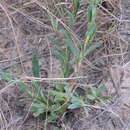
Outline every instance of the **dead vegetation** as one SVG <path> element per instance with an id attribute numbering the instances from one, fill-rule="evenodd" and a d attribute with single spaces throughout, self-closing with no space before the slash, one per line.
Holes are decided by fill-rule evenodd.
<path id="1" fill-rule="evenodd" d="M 80 9 L 79 9 L 76 17 L 76 21 L 73 28 L 69 25 L 70 20 L 66 12 L 67 10 L 71 12 L 72 10 L 72 0 L 19 0 L 1 0 L 0 3 L 0 72 L 8 72 L 13 78 L 13 82 L 6 82 L 0 75 L 0 129 L 3 130 L 77 130 L 130 130 L 130 90 L 129 86 L 130 80 L 129 76 L 130 74 L 130 67 L 129 62 L 130 58 L 129 53 L 129 41 L 130 43 L 129 34 L 130 16 L 129 14 L 130 4 L 129 0 L 104 0 L 101 5 L 97 10 L 97 15 L 96 20 L 97 30 L 93 41 L 96 42 L 100 40 L 103 41 L 103 44 L 84 58 L 83 63 L 80 68 L 79 75 L 73 74 L 69 77 L 62 78 L 58 76 L 62 66 L 53 54 L 53 50 L 54 42 L 49 39 L 50 35 L 56 37 L 61 41 L 60 46 L 62 46 L 64 38 L 62 34 L 55 31 L 56 27 L 56 24 L 53 25 L 51 19 L 57 20 L 60 27 L 66 29 L 72 35 L 74 44 L 77 45 L 77 41 L 84 41 L 88 23 L 86 10 L 91 0 L 80 0 Z M 46 115 L 41 115 L 35 118 L 30 110 L 33 102 L 29 102 L 24 99 L 28 98 L 28 95 L 22 91 L 16 83 L 22 79 L 30 88 L 32 87 L 30 81 L 35 80 L 41 81 L 42 87 L 47 89 L 57 83 L 66 84 L 65 80 L 70 80 L 69 85 L 76 88 L 79 93 L 89 90 L 91 86 L 96 86 L 97 89 L 103 83 L 106 87 L 103 92 L 103 96 L 109 95 L 111 98 L 99 105 L 95 105 L 92 100 L 91 104 L 86 105 L 89 111 L 86 115 L 84 107 L 68 110 L 56 121 L 48 125 L 46 123 L 45 125 Z M 39 62 L 41 74 L 41 78 L 34 78 L 32 72 L 32 58 L 33 54 L 37 54 L 39 58 Z M 71 63 L 74 67 L 74 62 L 72 59 Z"/>

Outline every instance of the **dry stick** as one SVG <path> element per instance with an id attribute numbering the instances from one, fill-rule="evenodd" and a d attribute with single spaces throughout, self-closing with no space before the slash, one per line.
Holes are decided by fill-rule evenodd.
<path id="1" fill-rule="evenodd" d="M 69 77 L 69 78 L 36 78 L 36 77 L 29 77 L 29 76 L 24 76 L 24 77 L 21 77 L 21 81 L 27 81 L 28 82 L 27 80 L 31 80 L 31 81 L 39 81 L 39 82 L 42 82 L 42 81 L 67 81 L 68 80 L 86 79 L 86 78 L 89 78 L 87 76 Z M 29 82 L 30 82 L 30 81 Z"/>
<path id="2" fill-rule="evenodd" d="M 6 15 L 10 23 L 14 36 L 16 46 L 18 53 L 20 61 L 23 71 L 24 71 L 24 68 L 20 57 L 21 57 L 20 49 L 19 49 L 17 36 L 14 29 L 12 20 L 11 19 L 8 12 L 8 9 L 5 7 L 0 3 L 0 7 L 2 8 Z"/>

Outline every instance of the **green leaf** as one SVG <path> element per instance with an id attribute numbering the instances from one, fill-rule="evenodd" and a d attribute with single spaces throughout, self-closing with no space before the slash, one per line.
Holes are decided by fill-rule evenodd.
<path id="1" fill-rule="evenodd" d="M 88 99 L 93 100 L 95 100 L 95 96 L 89 94 L 87 95 Z"/>
<path id="2" fill-rule="evenodd" d="M 73 0 L 73 5 L 72 3 L 73 10 L 73 14 L 75 18 L 76 16 L 80 6 L 80 4 L 79 0 Z"/>
<path id="3" fill-rule="evenodd" d="M 93 87 L 91 87 L 91 91 L 93 96 L 96 97 L 97 97 L 97 92 L 96 94 L 97 88 Z"/>
<path id="4" fill-rule="evenodd" d="M 64 29 L 60 29 L 59 32 L 63 34 L 65 39 L 70 39 L 71 37 L 69 36 L 71 36 L 70 32 Z"/>
<path id="5" fill-rule="evenodd" d="M 32 86 L 34 86 L 36 88 L 38 89 L 36 90 L 37 92 L 40 88 L 40 82 L 36 81 L 32 81 Z"/>
<path id="6" fill-rule="evenodd" d="M 59 58 L 60 64 L 64 65 L 62 64 L 64 64 L 66 60 L 66 56 L 64 52 L 60 50 L 57 50 L 57 48 L 55 48 L 54 52 L 54 56 L 55 55 L 58 60 Z"/>
<path id="7" fill-rule="evenodd" d="M 74 17 L 74 14 L 72 13 L 67 9 L 64 10 L 67 12 L 68 20 L 68 24 L 71 28 L 73 31 L 74 27 L 76 21 Z"/>
<path id="8" fill-rule="evenodd" d="M 92 0 L 92 4 L 96 7 L 100 4 L 101 4 L 102 0 Z"/>
<path id="9" fill-rule="evenodd" d="M 82 100 L 78 97 L 73 96 L 71 100 L 72 105 L 71 103 L 68 107 L 68 109 L 74 109 L 80 107 L 84 104 L 83 100 Z"/>
<path id="10" fill-rule="evenodd" d="M 30 111 L 34 113 L 32 114 L 36 117 L 37 117 L 42 114 L 46 111 L 47 111 L 47 106 L 43 104 L 39 104 L 35 103 L 36 104 L 32 104 L 31 109 Z"/>
<path id="11" fill-rule="evenodd" d="M 68 107 L 68 109 L 74 109 L 80 107 L 80 105 L 76 104 L 70 104 Z"/>
<path id="12" fill-rule="evenodd" d="M 82 100 L 78 97 L 73 96 L 71 100 L 72 104 L 77 104 L 75 105 L 82 106 L 84 104 L 83 100 Z"/>
<path id="13" fill-rule="evenodd" d="M 66 96 L 68 95 L 62 92 L 60 92 L 53 90 L 48 90 L 50 96 L 53 96 L 57 99 L 55 100 L 62 101 L 63 101 L 69 97 Z"/>
<path id="14" fill-rule="evenodd" d="M 94 35 L 96 31 L 96 25 L 93 23 L 92 23 L 88 25 L 88 30 L 86 34 L 86 41 L 84 42 L 89 43 L 87 42 L 93 40 Z"/>
<path id="15" fill-rule="evenodd" d="M 71 69 L 69 65 L 68 65 L 64 73 L 64 78 L 71 76 L 69 75 L 71 74 L 75 71 L 74 70 L 72 67 Z"/>
<path id="16" fill-rule="evenodd" d="M 50 115 L 46 116 L 48 117 L 46 121 L 47 124 L 52 122 L 53 121 L 54 121 L 60 116 L 56 114 L 57 113 L 51 112 Z"/>
<path id="17" fill-rule="evenodd" d="M 108 99 L 113 97 L 111 96 L 103 96 L 99 98 L 103 99 Z"/>
<path id="18" fill-rule="evenodd" d="M 51 105 L 49 108 L 49 111 L 55 111 L 57 110 L 62 106 L 58 104 L 53 104 L 55 105 Z"/>
<path id="19" fill-rule="evenodd" d="M 79 52 L 79 50 L 70 40 L 66 39 L 65 38 L 64 43 L 71 51 L 74 55 L 75 56 L 77 56 Z"/>
<path id="20" fill-rule="evenodd" d="M 7 73 L 3 72 L 0 72 L 0 78 L 3 79 L 8 82 L 12 81 L 11 75 L 10 77 Z"/>
<path id="21" fill-rule="evenodd" d="M 72 93 L 69 87 L 65 86 L 65 88 L 64 89 L 66 94 L 70 97 L 71 97 Z"/>
<path id="22" fill-rule="evenodd" d="M 21 82 L 17 82 L 19 83 L 16 83 L 20 88 L 23 92 L 27 93 L 29 96 L 33 96 L 33 94 L 32 90 L 27 87 L 25 83 Z"/>
<path id="23" fill-rule="evenodd" d="M 96 49 L 102 45 L 102 42 L 97 42 L 93 44 L 88 48 L 87 49 L 84 55 L 85 56 L 89 55 L 91 53 L 94 51 L 96 50 L 94 49 Z"/>
<path id="24" fill-rule="evenodd" d="M 88 10 L 88 23 L 91 23 L 95 21 L 96 13 L 96 9 L 93 5 L 89 5 Z"/>
<path id="25" fill-rule="evenodd" d="M 56 91 L 63 92 L 64 90 L 64 85 L 60 84 L 56 84 L 55 87 Z"/>
<path id="26" fill-rule="evenodd" d="M 37 56 L 35 54 L 32 58 L 32 69 L 33 75 L 34 77 L 38 77 L 39 79 L 40 75 L 40 71 L 39 60 Z"/>

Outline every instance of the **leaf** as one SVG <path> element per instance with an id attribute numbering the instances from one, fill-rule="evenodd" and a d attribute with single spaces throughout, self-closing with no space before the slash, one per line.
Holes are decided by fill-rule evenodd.
<path id="1" fill-rule="evenodd" d="M 12 79 L 8 74 L 4 72 L 0 72 L 0 78 L 3 79 L 8 82 L 12 81 Z"/>
<path id="2" fill-rule="evenodd" d="M 113 97 L 111 96 L 103 96 L 99 98 L 103 99 L 108 99 Z"/>
<path id="3" fill-rule="evenodd" d="M 33 86 L 38 89 L 35 90 L 38 91 L 40 87 L 40 82 L 36 81 L 32 81 L 32 86 Z"/>
<path id="4" fill-rule="evenodd" d="M 80 107 L 78 104 L 70 104 L 68 107 L 68 109 L 74 109 Z"/>
<path id="5" fill-rule="evenodd" d="M 59 104 L 55 104 L 53 106 L 52 104 L 49 108 L 49 111 L 55 111 L 61 107 Z"/>
<path id="6" fill-rule="evenodd" d="M 79 50 L 70 40 L 66 39 L 65 38 L 64 43 L 71 51 L 74 55 L 74 56 L 78 56 L 77 55 L 79 52 Z"/>
<path id="7" fill-rule="evenodd" d="M 27 88 L 26 84 L 22 82 L 17 82 L 19 83 L 16 83 L 20 88 L 23 92 L 27 93 L 29 96 L 33 96 L 33 93 L 31 89 Z"/>
<path id="8" fill-rule="evenodd" d="M 15 84 L 19 86 L 21 90 L 25 92 L 31 96 L 32 96 L 32 93 L 30 89 L 28 88 L 27 87 L 25 83 L 21 82 L 18 82 Z M 4 72 L 0 72 L 0 78 L 8 82 L 13 82 L 13 80 L 11 76 L 8 76 L 10 75 Z"/>
<path id="9" fill-rule="evenodd" d="M 64 89 L 66 94 L 70 97 L 71 97 L 72 93 L 69 87 L 65 86 L 65 88 Z"/>
<path id="10" fill-rule="evenodd" d="M 64 73 L 64 78 L 69 77 L 74 71 L 74 69 L 69 67 L 71 66 L 69 64 Z"/>
<path id="11" fill-rule="evenodd" d="M 95 48 L 96 49 L 102 45 L 102 42 L 97 42 L 95 43 L 88 48 L 87 49 L 84 55 L 85 56 L 86 56 L 93 52 L 94 50 L 95 52 Z"/>
<path id="12" fill-rule="evenodd" d="M 37 117 L 42 114 L 46 111 L 47 111 L 47 106 L 43 104 L 39 104 L 35 103 L 36 104 L 32 104 L 31 109 L 30 111 L 34 113 L 32 114 L 36 117 Z"/>
<path id="13" fill-rule="evenodd" d="M 92 0 L 92 4 L 96 7 L 100 4 L 101 4 L 102 0 Z"/>
<path id="14" fill-rule="evenodd" d="M 89 94 L 87 95 L 88 99 L 93 100 L 95 100 L 95 97 L 92 95 Z"/>
<path id="15" fill-rule="evenodd" d="M 48 92 L 50 96 L 54 96 L 58 101 L 63 101 L 68 98 L 66 94 L 62 92 L 60 92 L 53 90 L 48 90 Z"/>
<path id="16" fill-rule="evenodd" d="M 66 57 L 63 51 L 59 50 L 58 51 L 56 47 L 54 51 L 54 55 L 55 55 L 58 60 L 59 58 L 60 64 L 64 65 L 63 64 L 65 63 Z"/>
<path id="17" fill-rule="evenodd" d="M 88 25 L 88 30 L 86 34 L 86 39 L 85 43 L 89 43 L 87 42 L 93 40 L 94 35 L 96 31 L 96 25 L 93 23 L 92 23 Z"/>
<path id="18" fill-rule="evenodd" d="M 40 95 L 39 95 L 41 99 L 42 102 L 46 104 L 49 103 L 47 104 L 51 104 L 51 101 L 48 102 L 48 100 L 45 94 L 45 91 L 43 89 L 40 91 Z"/>
<path id="19" fill-rule="evenodd" d="M 54 121 L 60 116 L 56 114 L 57 113 L 51 112 L 50 115 L 46 116 L 48 117 L 46 121 L 47 124 L 52 122 L 53 121 Z"/>
<path id="20" fill-rule="evenodd" d="M 75 18 L 76 16 L 80 6 L 80 4 L 79 0 L 73 0 L 73 5 L 72 3 L 73 10 L 73 14 Z"/>
<path id="21" fill-rule="evenodd" d="M 40 71 L 39 60 L 37 56 L 35 54 L 32 58 L 32 69 L 33 75 L 34 77 L 38 77 L 39 79 L 40 75 Z"/>
<path id="22" fill-rule="evenodd" d="M 93 5 L 89 5 L 87 12 L 88 10 L 88 23 L 91 23 L 95 21 L 96 13 L 96 9 Z"/>
<path id="23" fill-rule="evenodd" d="M 60 29 L 59 32 L 64 35 L 65 40 L 66 39 L 70 39 L 71 34 L 70 33 L 70 32 L 64 29 Z"/>
<path id="24" fill-rule="evenodd" d="M 78 97 L 73 96 L 71 100 L 72 105 L 71 103 L 68 107 L 68 109 L 74 109 L 80 107 L 85 103 Z"/>
<path id="25" fill-rule="evenodd" d="M 97 92 L 96 94 L 97 88 L 93 87 L 91 87 L 91 91 L 93 96 L 96 98 L 97 96 Z"/>
<path id="26" fill-rule="evenodd" d="M 76 20 L 73 13 L 72 13 L 67 9 L 64 10 L 67 12 L 68 18 L 68 24 L 71 28 L 73 31 L 74 27 Z"/>
<path id="27" fill-rule="evenodd" d="M 73 96 L 71 100 L 72 104 L 77 104 L 75 105 L 81 106 L 85 103 L 78 97 Z"/>
<path id="28" fill-rule="evenodd" d="M 64 90 L 64 85 L 60 84 L 56 84 L 55 87 L 56 91 L 63 92 Z"/>

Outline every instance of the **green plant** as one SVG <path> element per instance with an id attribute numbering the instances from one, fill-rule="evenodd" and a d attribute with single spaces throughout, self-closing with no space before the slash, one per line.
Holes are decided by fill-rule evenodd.
<path id="1" fill-rule="evenodd" d="M 102 0 L 92 0 L 88 8 L 88 12 L 87 10 L 88 14 L 87 16 L 88 24 L 88 28 L 86 34 L 86 38 L 84 42 L 80 47 L 80 52 L 78 56 L 77 62 L 77 66 L 76 71 L 77 71 L 79 70 L 84 58 L 88 53 L 88 49 L 91 51 L 95 50 L 95 49 L 101 45 L 101 41 L 100 43 L 92 44 L 91 43 L 94 37 L 96 30 L 96 26 L 95 22 L 96 16 L 96 10 L 99 5 L 101 1 Z M 90 43 L 91 45 L 89 48 Z"/>
<path id="2" fill-rule="evenodd" d="M 84 104 L 85 104 L 89 103 L 88 99 L 93 101 L 96 102 L 100 101 L 106 98 L 106 97 L 100 95 L 103 90 L 104 86 L 100 86 L 99 88 L 92 87 L 90 93 L 85 93 L 85 95 L 81 96 L 76 93 L 77 92 L 72 90 L 70 81 L 65 81 L 65 84 L 56 83 L 56 84 L 47 89 L 43 88 L 40 82 L 38 81 L 32 81 L 32 85 L 31 83 L 32 88 L 28 88 L 28 87 L 24 82 L 20 81 L 19 81 L 15 84 L 18 86 L 25 92 L 29 95 L 28 101 L 32 101 L 33 103 L 31 107 L 31 111 L 35 117 L 40 116 L 38 115 L 46 114 L 47 115 L 46 119 L 46 123 L 50 122 L 55 121 L 63 115 L 67 110 L 68 109 L 73 109 L 84 106 Z M 51 21 L 54 32 L 58 32 L 57 33 L 62 35 L 63 39 L 56 38 L 55 36 L 53 37 L 49 37 L 52 42 L 53 42 L 54 46 L 54 50 L 52 50 L 57 58 L 60 62 L 61 66 L 61 71 L 59 75 L 60 78 L 65 78 L 69 77 L 76 72 L 80 72 L 80 67 L 85 57 L 95 50 L 97 48 L 101 46 L 103 44 L 100 42 L 92 43 L 94 36 L 96 32 L 96 26 L 95 22 L 96 14 L 96 10 L 99 4 L 100 4 L 100 0 L 92 0 L 92 1 L 88 8 L 88 28 L 86 33 L 86 37 L 83 43 L 81 43 L 77 45 L 74 41 L 70 32 L 58 25 L 58 20 L 56 20 L 52 17 L 51 16 Z M 40 71 L 39 60 L 37 55 L 32 56 L 32 73 L 34 77 L 39 78 L 41 77 Z M 80 6 L 80 4 L 79 0 L 73 0 L 73 6 L 72 13 L 68 11 L 69 17 L 70 15 L 69 22 L 71 24 L 75 23 L 76 16 Z M 10 83 L 14 81 L 13 78 L 6 73 L 2 72 L 0 72 L 0 77 Z M 75 27 L 72 25 L 70 25 L 70 27 Z"/>
<path id="3" fill-rule="evenodd" d="M 104 102 L 102 101 L 104 100 L 111 97 L 112 96 L 102 96 L 102 93 L 105 88 L 105 85 L 101 85 L 97 88 L 95 87 L 91 87 L 91 90 L 89 94 L 87 94 L 88 99 L 94 101 L 96 103 L 100 101 L 100 102 Z"/>
<path id="4" fill-rule="evenodd" d="M 72 3 L 73 11 L 73 16 L 76 17 L 78 11 L 80 6 L 80 1 L 78 0 L 73 0 L 73 5 Z"/>
<path id="5" fill-rule="evenodd" d="M 53 42 L 54 46 L 54 50 L 52 50 L 57 58 L 60 62 L 61 66 L 61 73 L 58 75 L 62 78 L 65 78 L 70 77 L 71 74 L 80 70 L 80 67 L 83 61 L 84 57 L 88 55 L 98 47 L 100 47 L 102 43 L 98 42 L 89 46 L 93 39 L 96 31 L 95 16 L 96 18 L 96 9 L 100 2 L 96 0 L 92 0 L 92 1 L 88 8 L 88 28 L 85 41 L 79 46 L 73 43 L 71 33 L 63 28 L 62 29 L 58 27 L 58 22 L 51 17 L 51 20 L 54 31 L 57 32 L 63 36 L 62 42 L 59 38 L 54 37 L 50 37 L 50 40 Z M 92 95 L 93 93 L 91 94 L 87 97 L 83 96 L 83 97 L 78 95 L 69 88 L 70 83 L 67 80 L 65 85 L 61 84 L 57 84 L 53 86 L 53 88 L 46 90 L 42 90 L 38 95 L 38 97 L 34 96 L 36 97 L 33 99 L 34 103 L 31 110 L 33 112 L 34 116 L 38 116 L 44 113 L 47 113 L 48 117 L 47 122 L 48 123 L 57 119 L 61 116 L 68 110 L 66 109 L 73 109 L 84 106 L 84 104 L 88 103 L 87 98 L 89 99 L 91 95 L 96 97 L 91 100 L 96 100 L 98 97 L 98 95 Z M 72 16 L 69 11 L 69 16 L 71 16 L 71 18 L 72 22 L 70 21 L 69 23 L 74 23 L 73 18 L 75 19 L 78 11 L 79 9 L 79 0 L 73 0 L 73 9 Z M 38 62 L 33 62 L 37 59 L 34 59 L 32 63 L 34 74 L 35 77 L 39 76 L 39 67 Z M 76 63 L 76 67 L 70 63 L 72 62 Z M 38 72 L 37 76 L 35 71 L 36 69 Z M 63 41 L 63 45 L 61 44 Z M 35 87 L 35 82 L 34 85 Z"/>

